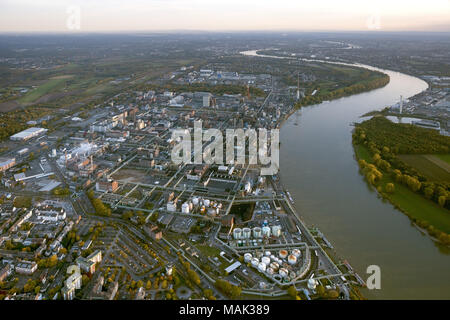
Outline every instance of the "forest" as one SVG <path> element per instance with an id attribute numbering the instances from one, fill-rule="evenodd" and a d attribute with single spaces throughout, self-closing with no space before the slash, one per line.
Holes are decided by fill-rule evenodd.
<path id="1" fill-rule="evenodd" d="M 432 237 L 445 244 L 450 244 L 450 181 L 434 181 L 421 173 L 415 168 L 403 162 L 397 155 L 402 154 L 448 154 L 450 149 L 450 137 L 442 136 L 435 130 L 421 128 L 408 124 L 396 124 L 381 116 L 376 116 L 357 125 L 353 133 L 353 142 L 359 166 L 368 183 L 376 188 L 378 192 L 411 218 L 415 224 L 426 230 Z"/>

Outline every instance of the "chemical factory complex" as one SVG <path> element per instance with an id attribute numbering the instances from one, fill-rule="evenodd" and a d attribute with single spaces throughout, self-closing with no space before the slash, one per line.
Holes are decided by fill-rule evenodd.
<path id="1" fill-rule="evenodd" d="M 83 113 L 64 117 L 65 125 L 53 130 L 34 127 L 13 135 L 7 143 L 10 151 L 1 159 L 2 181 L 0 212 L 0 277 L 3 283 L 32 289 L 19 293 L 3 290 L 6 299 L 221 299 L 288 298 L 292 293 L 301 299 L 316 299 L 325 291 L 337 293 L 340 299 L 350 299 L 353 291 L 364 283 L 346 262 L 334 257 L 331 245 L 318 229 L 310 229 L 302 223 L 289 192 L 282 187 L 278 174 L 263 176 L 259 164 L 174 164 L 171 160 L 171 150 L 177 141 L 171 137 L 174 128 L 194 128 L 194 121 L 202 120 L 204 130 L 215 128 L 220 130 L 258 128 L 277 129 L 294 110 L 293 105 L 300 95 L 297 88 L 278 87 L 270 75 L 242 75 L 224 72 L 220 75 L 235 84 L 249 83 L 266 92 L 266 97 L 236 94 L 214 95 L 208 92 L 124 92 Z M 178 81 L 205 81 L 218 75 L 214 70 L 194 71 L 189 67 L 180 69 Z"/>

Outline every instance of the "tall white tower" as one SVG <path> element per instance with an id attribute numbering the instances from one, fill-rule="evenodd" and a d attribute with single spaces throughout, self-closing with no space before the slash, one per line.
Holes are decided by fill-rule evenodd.
<path id="1" fill-rule="evenodd" d="M 400 98 L 399 113 L 402 114 L 403 104 L 403 98 L 401 94 Z"/>

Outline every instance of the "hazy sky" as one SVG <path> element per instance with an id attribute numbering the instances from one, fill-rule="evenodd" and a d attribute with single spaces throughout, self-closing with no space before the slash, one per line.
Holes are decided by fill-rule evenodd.
<path id="1" fill-rule="evenodd" d="M 23 31 L 89 32 L 94 31 L 211 30 L 215 31 L 224 30 L 372 30 L 398 31 L 403 30 L 450 31 L 450 0 L 286 0 L 52 0 L 0 0 L 0 32 Z"/>

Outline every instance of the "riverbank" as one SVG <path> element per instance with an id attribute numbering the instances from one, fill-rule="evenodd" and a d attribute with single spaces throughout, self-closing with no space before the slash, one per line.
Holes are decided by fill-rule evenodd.
<path id="1" fill-rule="evenodd" d="M 417 171 L 413 168 L 406 167 L 385 145 L 382 152 L 378 149 L 382 148 L 368 137 L 375 135 L 380 136 L 384 134 L 383 130 L 373 125 L 369 126 L 366 121 L 356 127 L 352 136 L 352 142 L 356 158 L 360 168 L 360 172 L 364 174 L 366 180 L 378 193 L 382 198 L 387 200 L 398 210 L 402 212 L 416 225 L 425 230 L 431 239 L 444 245 L 450 245 L 450 221 L 449 210 L 445 208 L 446 195 L 440 196 L 441 192 L 447 194 L 447 191 L 436 182 L 428 182 L 424 177 L 419 176 L 420 182 L 416 176 L 410 176 Z M 392 132 L 389 137 L 394 141 L 409 141 L 406 136 L 398 137 Z M 389 121 L 377 118 L 370 122 L 382 122 Z M 403 149 L 407 148 L 400 143 L 396 148 Z M 420 147 L 420 142 L 416 141 L 414 148 Z M 432 149 L 436 146 L 429 143 L 428 147 Z M 435 201 L 431 200 L 435 191 Z M 400 126 L 394 124 L 390 126 Z M 420 129 L 410 128 L 416 130 Z"/>

